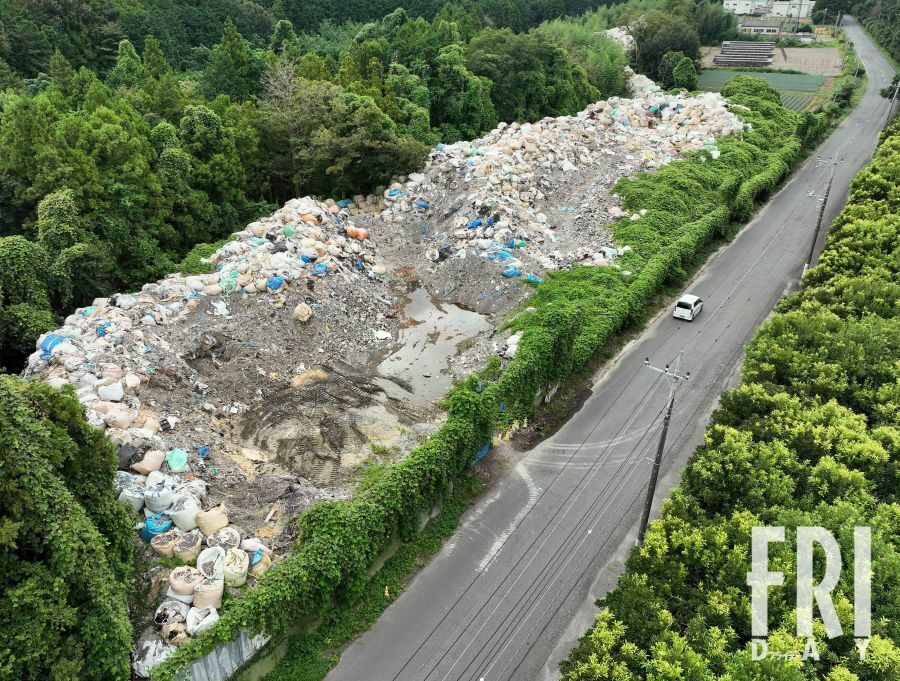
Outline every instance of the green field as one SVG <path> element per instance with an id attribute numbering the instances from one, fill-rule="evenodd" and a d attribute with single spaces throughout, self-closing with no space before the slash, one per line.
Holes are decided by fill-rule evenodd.
<path id="1" fill-rule="evenodd" d="M 807 92 L 781 92 L 781 102 L 784 107 L 794 111 L 803 111 L 809 108 L 815 103 L 816 99 L 815 95 Z"/>
<path id="2" fill-rule="evenodd" d="M 815 95 L 822 87 L 827 80 L 826 76 L 803 74 L 768 72 L 745 70 L 713 69 L 706 69 L 699 76 L 698 89 L 713 91 L 719 91 L 726 81 L 738 75 L 745 75 L 762 78 L 770 85 L 781 92 L 782 103 L 786 108 L 796 111 L 802 111 L 812 106 L 815 101 Z"/>
<path id="3" fill-rule="evenodd" d="M 726 81 L 738 75 L 746 75 L 761 78 L 773 87 L 781 91 L 816 93 L 827 80 L 826 76 L 815 75 L 771 72 L 762 72 L 747 70 L 707 69 L 700 74 L 698 87 L 703 90 L 718 91 Z"/>

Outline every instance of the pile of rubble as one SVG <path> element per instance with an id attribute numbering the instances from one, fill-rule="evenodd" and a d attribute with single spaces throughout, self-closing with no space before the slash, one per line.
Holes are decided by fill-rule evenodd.
<path id="1" fill-rule="evenodd" d="M 405 330 L 423 321 L 404 317 L 404 299 L 421 283 L 439 307 L 449 301 L 499 319 L 526 300 L 532 290 L 519 282 L 539 282 L 550 271 L 579 264 L 619 267 L 630 247 L 613 243 L 608 224 L 622 217 L 639 220 L 643 212 L 627 215 L 611 188 L 619 178 L 659 167 L 686 151 L 704 149 L 717 156 L 715 138 L 743 129 L 720 96 L 665 94 L 644 76 L 631 77 L 634 98 L 599 101 L 575 116 L 501 125 L 477 141 L 436 146 L 422 171 L 396 180 L 379 196 L 334 200 L 294 199 L 270 216 L 249 225 L 211 257 L 211 274 L 169 276 L 136 292 L 99 299 L 66 318 L 63 327 L 41 337 L 25 371 L 57 387 L 72 383 L 92 425 L 105 430 L 120 454 L 116 486 L 122 502 L 144 515 L 138 530 L 150 549 L 186 565 L 165 574 L 165 597 L 143 639 L 141 660 L 159 660 L 188 637 L 214 622 L 224 589 L 251 583 L 291 546 L 282 521 L 317 501 L 349 495 L 340 475 L 372 456 L 377 442 L 402 455 L 436 427 L 440 416 L 428 399 L 423 406 L 409 380 L 386 385 L 378 370 Z M 518 340 L 467 321 L 447 338 L 429 373 L 443 360 L 457 378 L 480 367 L 491 351 L 510 359 Z M 420 341 L 435 346 L 438 329 Z"/>
<path id="2" fill-rule="evenodd" d="M 605 34 L 610 38 L 621 46 L 626 52 L 630 52 L 634 47 L 635 42 L 628 26 L 618 26 L 606 30 Z"/>
<path id="3" fill-rule="evenodd" d="M 176 645 L 214 617 L 224 586 L 236 588 L 260 575 L 290 545 L 290 537 L 279 538 L 282 520 L 316 501 L 345 494 L 332 487 L 346 441 L 335 441 L 330 454 L 325 440 L 338 437 L 342 424 L 355 431 L 366 425 L 350 422 L 353 406 L 368 406 L 374 387 L 349 380 L 396 335 L 396 297 L 383 278 L 386 268 L 366 230 L 355 226 L 339 205 L 305 198 L 291 201 L 273 215 L 251 224 L 211 257 L 212 274 L 182 276 L 176 273 L 137 292 L 98 299 L 66 318 L 62 327 L 39 338 L 24 375 L 38 376 L 56 388 L 72 383 L 92 425 L 104 430 L 119 452 L 119 469 L 115 481 L 120 500 L 144 516 L 138 531 L 157 554 L 198 566 L 171 572 L 161 628 L 168 645 Z M 198 596 L 204 616 L 191 626 L 192 612 L 183 612 Z M 369 422 L 388 422 L 386 407 L 375 404 Z M 203 567 L 204 556 L 224 565 L 224 577 Z M 334 456 L 332 468 L 320 474 L 327 456 Z M 362 436 L 357 448 L 369 450 L 369 442 Z"/>
<path id="4" fill-rule="evenodd" d="M 716 138 L 741 131 L 742 121 L 728 109 L 727 102 L 715 92 L 692 96 L 666 93 L 643 75 L 631 75 L 632 99 L 615 97 L 593 104 L 577 115 L 543 120 L 535 123 L 503 123 L 479 140 L 435 147 L 426 168 L 385 189 L 380 221 L 389 226 L 421 222 L 426 258 L 439 265 L 435 270 L 438 292 L 441 280 L 462 280 L 479 269 L 472 260 L 491 262 L 499 278 L 541 281 L 546 272 L 579 264 L 608 265 L 624 252 L 602 226 L 626 215 L 614 196 L 596 194 L 597 187 L 609 188 L 621 177 L 662 166 L 687 151 L 704 149 L 717 158 Z M 457 301 L 481 311 L 481 297 Z M 579 188 L 584 190 L 569 207 L 564 204 Z M 469 278 L 485 288 L 478 274 Z"/>

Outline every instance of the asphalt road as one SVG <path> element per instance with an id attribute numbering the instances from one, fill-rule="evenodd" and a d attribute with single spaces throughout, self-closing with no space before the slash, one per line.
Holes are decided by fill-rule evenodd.
<path id="1" fill-rule="evenodd" d="M 866 94 L 856 109 L 730 244 L 714 256 L 686 288 L 705 300 L 704 312 L 692 323 L 674 320 L 666 309 L 597 376 L 592 394 L 581 408 L 551 439 L 510 461 L 490 495 L 465 515 L 461 528 L 368 632 L 351 645 L 327 678 L 331 681 L 488 681 L 554 679 L 558 662 L 589 625 L 595 609 L 592 601 L 613 586 L 634 539 L 668 390 L 665 378 L 643 366 L 645 356 L 661 367 L 682 353 L 684 370 L 692 377 L 678 388 L 657 502 L 671 489 L 691 452 L 702 439 L 704 428 L 721 392 L 735 380 L 744 345 L 778 300 L 799 279 L 815 232 L 818 203 L 833 170 L 835 175 L 824 223 L 829 224 L 845 202 L 849 181 L 872 156 L 888 107 L 877 91 L 893 76 L 889 65 L 849 16 L 844 22 L 870 77 Z"/>

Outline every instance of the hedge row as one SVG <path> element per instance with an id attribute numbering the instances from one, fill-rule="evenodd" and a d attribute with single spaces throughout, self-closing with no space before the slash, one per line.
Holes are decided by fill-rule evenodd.
<path id="1" fill-rule="evenodd" d="M 640 550 L 633 552 L 615 590 L 603 600 L 594 625 L 561 667 L 566 681 L 653 679 L 813 681 L 886 681 L 900 678 L 900 118 L 888 130 L 872 163 L 854 179 L 848 204 L 833 225 L 818 265 L 807 273 L 799 292 L 782 300 L 775 315 L 762 326 L 746 350 L 742 386 L 725 395 L 707 433 Z M 752 527 L 777 524 L 786 527 L 787 542 L 770 545 L 770 569 L 784 572 L 784 586 L 769 589 L 769 653 L 802 653 L 806 641 L 796 635 L 796 527 L 821 525 L 837 536 L 845 568 L 832 597 L 845 635 L 829 639 L 820 619 L 813 626 L 819 660 L 783 658 L 752 659 L 750 589 L 746 584 Z M 854 644 L 853 526 L 872 527 L 872 636 L 863 661 Z"/>
<path id="2" fill-rule="evenodd" d="M 801 150 L 796 137 L 800 117 L 780 107 L 778 93 L 756 78 L 737 77 L 722 92 L 740 106 L 741 116 L 753 126 L 740 136 L 720 140 L 720 158 L 697 152 L 656 172 L 621 182 L 617 188 L 629 210 L 648 209 L 646 217 L 615 227 L 618 243 L 635 243 L 634 252 L 621 259 L 623 269 L 583 267 L 553 274 L 538 287 L 529 305 L 536 310 L 519 316 L 512 325 L 524 332 L 516 357 L 497 375 L 492 366 L 453 389 L 447 399 L 447 420 L 439 431 L 404 460 L 390 467 L 381 479 L 349 501 L 321 503 L 309 509 L 300 519 L 300 534 L 293 553 L 263 577 L 258 585 L 224 611 L 217 626 L 182 647 L 154 673 L 154 679 L 174 679 L 178 670 L 244 629 L 278 635 L 302 618 L 321 614 L 333 602 L 352 602 L 361 592 L 368 568 L 398 530 L 406 541 L 416 532 L 421 512 L 432 507 L 502 423 L 533 412 L 535 397 L 550 384 L 565 378 L 608 342 L 613 334 L 640 317 L 649 301 L 669 279 L 677 278 L 699 249 L 736 218 L 746 215 L 736 198 L 755 199 L 774 187 L 785 175 Z M 672 204 L 673 186 L 691 185 L 692 192 L 678 192 L 681 201 Z"/>

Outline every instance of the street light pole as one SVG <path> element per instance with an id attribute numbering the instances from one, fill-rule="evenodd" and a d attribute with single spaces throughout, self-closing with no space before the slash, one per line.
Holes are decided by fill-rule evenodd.
<path id="1" fill-rule="evenodd" d="M 679 374 L 682 361 L 682 353 L 678 354 L 672 368 L 668 363 L 663 369 L 653 366 L 650 362 L 649 358 L 645 358 L 644 365 L 652 370 L 665 375 L 669 384 L 669 394 L 662 429 L 653 464 L 639 531 L 634 546 L 641 546 L 646 532 L 663 456 L 667 433 L 673 408 L 675 393 L 680 383 L 690 378 L 690 371 L 683 375 Z"/>

